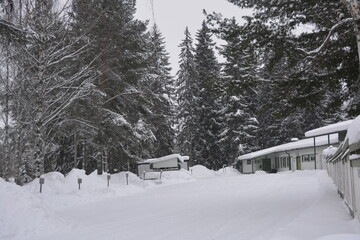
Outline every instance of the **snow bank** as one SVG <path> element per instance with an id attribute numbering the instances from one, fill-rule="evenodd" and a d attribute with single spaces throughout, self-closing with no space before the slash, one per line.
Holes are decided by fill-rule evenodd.
<path id="1" fill-rule="evenodd" d="M 44 232 L 53 231 L 65 227 L 65 223 L 61 219 L 57 218 L 52 210 L 48 208 L 44 201 L 33 194 L 27 191 L 23 188 L 13 183 L 9 183 L 0 178 L 0 239 L 13 239 L 16 237 L 19 239 L 26 239 L 28 234 L 38 234 Z"/>
<path id="2" fill-rule="evenodd" d="M 196 165 L 190 168 L 191 174 L 194 178 L 204 178 L 211 177 L 216 175 L 216 172 L 205 167 L 205 166 L 200 165 Z"/>
<path id="3" fill-rule="evenodd" d="M 253 174 L 258 175 L 266 175 L 267 173 L 266 172 L 261 170 L 258 170 Z"/>
<path id="4" fill-rule="evenodd" d="M 232 167 L 225 167 L 225 169 L 221 169 L 216 172 L 221 175 L 225 175 L 232 176 L 241 175 L 241 173 L 236 169 Z"/>
<path id="5" fill-rule="evenodd" d="M 107 188 L 107 174 L 97 175 L 95 171 L 91 175 L 86 175 L 84 170 L 74 169 L 66 176 L 65 176 L 57 172 L 53 172 L 42 175 L 45 180 L 45 182 L 42 188 L 42 194 L 39 193 L 40 189 L 39 180 L 36 179 L 23 187 L 33 194 L 38 194 L 40 198 L 49 202 L 58 209 L 86 202 L 92 202 L 103 198 L 117 196 L 125 196 L 143 191 L 143 183 L 134 173 L 129 173 L 129 185 L 126 185 L 126 172 L 111 175 L 110 184 Z M 82 182 L 79 191 L 78 179 L 81 178 Z"/>
<path id="6" fill-rule="evenodd" d="M 176 182 L 181 181 L 181 182 L 190 180 L 194 180 L 195 179 L 191 176 L 190 172 L 182 169 L 178 171 L 175 171 L 163 172 L 162 176 L 162 180 L 167 183 L 170 182 Z"/>
<path id="7" fill-rule="evenodd" d="M 231 167 L 225 167 L 225 169 L 220 169 L 217 171 L 211 170 L 201 165 L 196 165 L 192 167 L 191 166 L 190 170 L 193 177 L 197 179 L 203 178 L 207 178 L 216 176 L 220 176 L 224 175 L 231 176 L 237 175 L 241 174 L 235 169 Z"/>
<path id="8" fill-rule="evenodd" d="M 349 139 L 349 143 L 350 145 L 354 143 L 356 143 L 360 141 L 360 114 L 352 123 L 349 127 L 348 129 L 346 138 Z"/>

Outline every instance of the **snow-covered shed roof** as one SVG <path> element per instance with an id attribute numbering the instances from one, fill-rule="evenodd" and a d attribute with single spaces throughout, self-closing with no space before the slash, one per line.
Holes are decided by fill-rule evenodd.
<path id="1" fill-rule="evenodd" d="M 140 163 L 152 163 L 165 161 L 173 159 L 177 159 L 176 158 L 180 161 L 183 162 L 187 160 L 189 160 L 189 156 L 182 156 L 179 154 L 173 154 L 165 156 L 158 158 L 144 160 L 144 161 Z"/>
<path id="2" fill-rule="evenodd" d="M 313 138 L 308 138 L 310 139 L 306 139 L 300 140 L 296 142 L 292 142 L 276 146 L 258 151 L 243 155 L 238 158 L 238 160 L 243 160 L 252 159 L 263 156 L 275 153 L 283 152 L 293 150 L 312 147 L 314 146 L 314 142 Z M 328 137 L 326 136 L 316 137 L 316 146 L 320 146 L 327 145 L 328 143 Z M 330 135 L 330 144 L 338 143 L 338 136 L 336 135 Z"/>
<path id="3" fill-rule="evenodd" d="M 353 121 L 354 120 L 348 120 L 346 121 L 345 121 L 333 124 L 319 128 L 311 130 L 305 133 L 305 137 L 313 137 L 331 134 L 336 133 L 347 130 Z"/>
<path id="4" fill-rule="evenodd" d="M 360 142 L 360 115 L 353 120 L 351 124 L 348 128 L 347 130 L 347 134 L 345 138 L 345 142 L 348 138 L 350 145 L 356 143 Z"/>

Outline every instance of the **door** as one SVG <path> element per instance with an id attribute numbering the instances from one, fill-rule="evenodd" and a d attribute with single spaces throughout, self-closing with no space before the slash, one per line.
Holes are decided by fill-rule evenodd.
<path id="1" fill-rule="evenodd" d="M 301 170 L 301 157 L 299 156 L 296 157 L 297 166 L 297 170 Z"/>
<path id="2" fill-rule="evenodd" d="M 263 159 L 263 171 L 270 172 L 271 170 L 271 159 Z"/>

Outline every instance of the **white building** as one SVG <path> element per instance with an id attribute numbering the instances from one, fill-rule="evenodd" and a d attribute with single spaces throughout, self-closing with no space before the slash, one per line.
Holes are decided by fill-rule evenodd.
<path id="1" fill-rule="evenodd" d="M 238 160 L 242 162 L 240 170 L 244 173 L 253 173 L 258 170 L 262 170 L 268 172 L 273 172 L 291 170 L 300 170 L 323 169 L 327 167 L 323 156 L 323 150 L 330 146 L 338 146 L 341 141 L 345 138 L 347 128 L 349 127 L 353 120 L 343 122 L 316 129 L 305 133 L 306 139 L 288 143 L 265 149 L 240 156 Z"/>
<path id="2" fill-rule="evenodd" d="M 173 155 L 168 155 L 163 157 L 151 159 L 148 159 L 138 163 L 138 175 L 141 179 L 142 178 L 144 177 L 144 173 L 152 172 L 171 171 L 178 170 L 182 169 L 189 170 L 188 161 L 189 163 L 189 157 L 187 156 L 182 156 L 178 154 L 171 154 Z"/>

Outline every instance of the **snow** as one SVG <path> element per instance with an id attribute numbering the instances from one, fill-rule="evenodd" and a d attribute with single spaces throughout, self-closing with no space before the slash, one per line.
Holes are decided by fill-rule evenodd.
<path id="1" fill-rule="evenodd" d="M 273 147 L 254 152 L 240 156 L 238 159 L 241 160 L 252 159 L 258 157 L 263 156 L 274 153 L 281 152 L 298 149 L 312 147 L 314 146 L 314 142 L 313 138 L 308 138 L 310 139 L 305 139 L 280 145 Z M 328 143 L 328 137 L 326 136 L 319 136 L 321 137 L 316 137 L 316 146 L 320 146 L 327 145 Z M 338 143 L 338 136 L 336 135 L 330 135 L 330 144 Z"/>
<path id="2" fill-rule="evenodd" d="M 349 139 L 349 143 L 350 145 L 355 143 L 360 142 L 360 114 L 352 123 L 349 127 L 347 133 L 347 135 L 345 139 Z"/>
<path id="3" fill-rule="evenodd" d="M 56 217 L 53 210 L 45 205 L 41 198 L 31 193 L 24 188 L 13 183 L 9 183 L 0 178 L 0 239 L 4 240 L 7 239 L 27 239 L 27 235 L 31 233 L 35 235 L 44 232 L 49 232 L 61 229 L 66 226 L 63 220 Z"/>
<path id="4" fill-rule="evenodd" d="M 131 173 L 129 185 L 125 185 L 125 172 L 112 175 L 110 187 L 106 187 L 106 175 L 99 176 L 94 173 L 86 176 L 82 170 L 74 170 L 66 176 L 59 173 L 44 174 L 45 182 L 42 195 L 38 191 L 38 180 L 23 187 L 0 180 L 0 240 L 48 240 L 73 240 L 123 239 L 130 240 L 148 239 L 157 240 L 188 240 L 211 239 L 238 240 L 259 239 L 276 240 L 284 239 L 289 240 L 347 240 L 360 239 L 360 222 L 356 219 L 352 219 L 343 202 L 325 171 L 304 171 L 286 172 L 279 174 L 266 174 L 261 172 L 251 175 L 239 174 L 235 169 L 227 167 L 218 171 L 209 170 L 203 166 L 197 165 L 192 168 L 192 175 L 186 171 L 164 172 L 161 184 L 141 180 Z M 77 180 L 80 176 L 84 180 L 80 190 L 77 189 Z"/>
<path id="5" fill-rule="evenodd" d="M 338 149 L 337 147 L 329 146 L 329 147 L 323 150 L 323 155 L 326 157 L 330 157 L 334 155 L 337 151 Z"/>
<path id="6" fill-rule="evenodd" d="M 352 154 L 349 156 L 349 160 L 351 160 L 360 159 L 360 154 Z"/>
<path id="7" fill-rule="evenodd" d="M 211 170 L 201 165 L 196 165 L 190 168 L 191 175 L 195 178 L 199 179 L 206 178 L 210 178 L 210 177 L 226 175 L 230 176 L 239 175 L 240 173 L 235 169 L 231 167 L 226 167 L 221 169 L 217 171 Z"/>
<path id="8" fill-rule="evenodd" d="M 346 121 L 341 122 L 334 124 L 333 124 L 326 126 L 320 128 L 314 129 L 305 133 L 305 136 L 308 137 L 312 137 L 317 136 L 326 135 L 343 131 L 347 130 L 353 121 L 354 120 L 348 120 Z"/>
<path id="9" fill-rule="evenodd" d="M 182 156 L 179 154 L 170 154 L 172 155 L 168 155 L 163 157 L 151 159 L 148 159 L 142 162 L 143 163 L 152 163 L 165 161 L 177 158 L 179 161 L 183 162 L 187 160 L 189 160 L 189 156 Z"/>
<path id="10" fill-rule="evenodd" d="M 315 240 L 359 240 L 359 236 L 360 237 L 358 234 L 334 234 L 336 235 L 332 235 L 321 237 Z"/>

